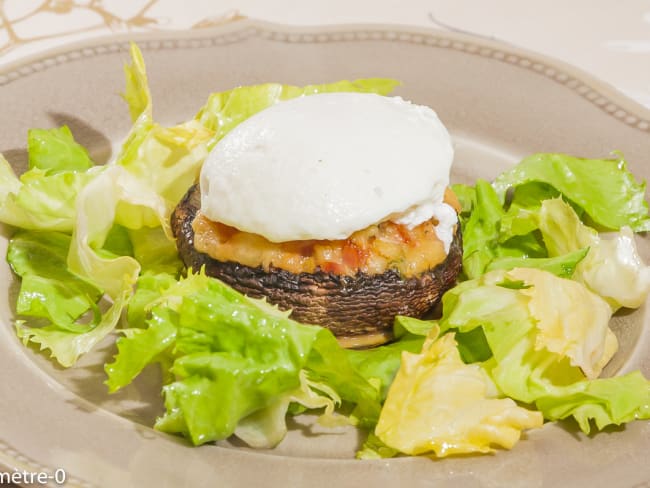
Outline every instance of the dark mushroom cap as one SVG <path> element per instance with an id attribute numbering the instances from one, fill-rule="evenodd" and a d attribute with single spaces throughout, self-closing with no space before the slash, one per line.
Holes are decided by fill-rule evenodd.
<path id="1" fill-rule="evenodd" d="M 271 267 L 268 271 L 261 267 L 252 267 L 233 262 L 218 261 L 194 249 L 194 234 L 192 223 L 200 207 L 200 191 L 198 185 L 193 185 L 171 215 L 171 224 L 181 258 L 187 267 L 197 270 L 205 266 L 205 274 L 219 279 L 246 295 L 256 298 L 264 297 L 284 310 L 292 310 L 291 317 L 300 322 L 319 325 L 329 328 L 337 337 L 343 345 L 352 347 L 376 345 L 390 340 L 395 315 L 421 317 L 438 304 L 443 293 L 454 285 L 462 265 L 462 242 L 459 224 L 446 259 L 435 267 L 415 277 L 402 278 L 397 271 L 390 269 L 380 274 L 372 275 L 360 272 L 353 276 L 343 275 L 320 271 L 296 274 L 282 269 Z"/>

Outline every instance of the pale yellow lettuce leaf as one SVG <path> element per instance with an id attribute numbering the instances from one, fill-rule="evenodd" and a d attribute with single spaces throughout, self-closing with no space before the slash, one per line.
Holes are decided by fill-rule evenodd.
<path id="1" fill-rule="evenodd" d="M 510 449 L 519 439 L 523 430 L 539 427 L 543 424 L 542 414 L 522 408 L 509 398 L 497 398 L 494 385 L 478 364 L 464 364 L 460 356 L 454 336 L 451 332 L 438 338 L 439 326 L 434 326 L 420 354 L 403 353 L 401 366 L 390 389 L 375 430 L 377 437 L 389 447 L 410 455 L 431 454 L 442 457 L 454 454 L 492 452 L 495 445 Z"/>
<path id="2" fill-rule="evenodd" d="M 582 223 L 572 207 L 561 199 L 548 199 L 542 203 L 539 218 L 539 226 L 550 256 L 558 256 L 588 247 L 589 251 L 587 255 L 577 266 L 573 278 L 583 283 L 591 290 L 605 299 L 614 310 L 621 307 L 636 308 L 644 303 L 650 291 L 650 267 L 646 266 L 639 255 L 632 230 L 627 226 L 623 226 L 620 231 L 605 235 L 600 235 L 594 230 Z"/>
<path id="3" fill-rule="evenodd" d="M 139 262 L 131 256 L 107 257 L 97 252 L 102 247 L 109 232 L 116 222 L 130 229 L 162 226 L 170 234 L 167 209 L 164 199 L 152 189 L 144 185 L 121 166 L 111 166 L 82 189 L 77 200 L 77 216 L 68 258 L 68 266 L 70 270 L 92 283 L 113 299 L 135 284 L 141 268 Z"/>
<path id="4" fill-rule="evenodd" d="M 507 273 L 509 279 L 522 281 L 531 286 L 520 290 L 521 294 L 529 297 L 528 309 L 536 321 L 537 332 L 535 342 L 535 349 L 540 350 L 544 348 L 563 357 L 568 357 L 572 365 L 580 368 L 588 379 L 592 379 L 599 376 L 603 368 L 609 361 L 618 348 L 617 339 L 609 327 L 611 309 L 607 302 L 578 282 L 558 277 L 550 273 L 531 268 L 517 268 Z"/>

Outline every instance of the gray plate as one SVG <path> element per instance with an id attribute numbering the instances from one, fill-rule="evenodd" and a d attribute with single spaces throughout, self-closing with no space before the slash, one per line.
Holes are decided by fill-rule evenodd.
<path id="1" fill-rule="evenodd" d="M 410 458 L 359 462 L 352 458 L 361 438 L 353 429 L 318 434 L 307 416 L 296 419 L 286 440 L 274 451 L 255 451 L 230 443 L 191 448 L 181 439 L 157 433 L 148 427 L 162 410 L 158 373 L 149 371 L 132 386 L 111 397 L 104 392 L 102 364 L 114 353 L 110 341 L 69 370 L 59 369 L 40 354 L 22 346 L 13 333 L 11 297 L 16 290 L 8 267 L 2 264 L 0 290 L 0 465 L 31 471 L 66 469 L 69 486 L 288 486 L 358 486 L 371 485 L 430 486 L 649 486 L 650 422 L 637 422 L 587 438 L 571 424 L 549 425 L 531 433 L 511 451 L 439 460 Z M 394 77 L 404 82 L 397 93 L 416 102 L 432 106 L 451 131 L 458 151 L 452 180 L 469 182 L 479 177 L 490 178 L 525 155 L 538 151 L 570 153 L 590 157 L 605 157 L 615 150 L 623 151 L 633 172 L 644 179 L 650 175 L 650 112 L 599 81 L 574 68 L 541 56 L 487 40 L 444 32 L 392 26 L 357 26 L 290 28 L 246 20 L 210 30 L 133 35 L 143 49 L 154 99 L 154 116 L 160 123 L 174 123 L 190 118 L 211 92 L 239 85 L 271 81 L 304 84 L 371 76 Z M 35 57 L 0 71 L 0 150 L 18 168 L 24 167 L 27 128 L 67 125 L 98 161 L 108 161 L 130 126 L 128 111 L 118 94 L 123 88 L 122 64 L 127 60 L 128 38 L 92 40 Z M 646 307 L 615 319 L 613 325 L 622 346 L 605 373 L 616 374 L 641 368 L 650 377 Z M 640 238 L 641 254 L 650 258 L 650 243 Z"/>

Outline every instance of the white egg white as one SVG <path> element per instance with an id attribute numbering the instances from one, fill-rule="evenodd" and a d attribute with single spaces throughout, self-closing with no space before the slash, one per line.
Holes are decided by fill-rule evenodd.
<path id="1" fill-rule="evenodd" d="M 250 117 L 226 135 L 211 151 L 204 164 L 200 178 L 202 200 L 201 210 L 207 218 L 232 226 L 242 231 L 259 234 L 274 242 L 313 239 L 342 239 L 375 223 L 391 220 L 414 226 L 436 215 L 445 227 L 439 234 L 448 235 L 456 222 L 442 203 L 453 159 L 453 149 L 449 133 L 431 108 L 411 103 L 400 98 L 358 93 L 333 93 L 307 96 L 279 103 Z"/>

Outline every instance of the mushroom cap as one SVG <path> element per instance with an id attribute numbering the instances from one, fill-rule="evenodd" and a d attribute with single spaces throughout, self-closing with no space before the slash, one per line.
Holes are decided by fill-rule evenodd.
<path id="1" fill-rule="evenodd" d="M 233 262 L 218 261 L 203 253 L 198 252 L 193 245 L 194 234 L 192 223 L 200 207 L 200 188 L 196 185 L 190 189 L 172 214 L 171 223 L 181 258 L 188 268 L 197 269 L 204 267 L 207 275 L 217 278 L 250 297 L 264 298 L 284 310 L 292 310 L 291 317 L 300 322 L 328 327 L 345 347 L 366 347 L 380 344 L 391 339 L 395 315 L 422 317 L 438 304 L 444 292 L 454 285 L 462 265 L 462 242 L 460 226 L 456 226 L 455 234 L 446 259 L 441 263 L 420 275 L 403 279 L 397 271 L 389 269 L 382 273 L 373 275 L 362 273 L 350 276 L 318 271 L 311 273 L 295 273 L 272 267 L 268 271 L 261 267 L 252 267 Z"/>

